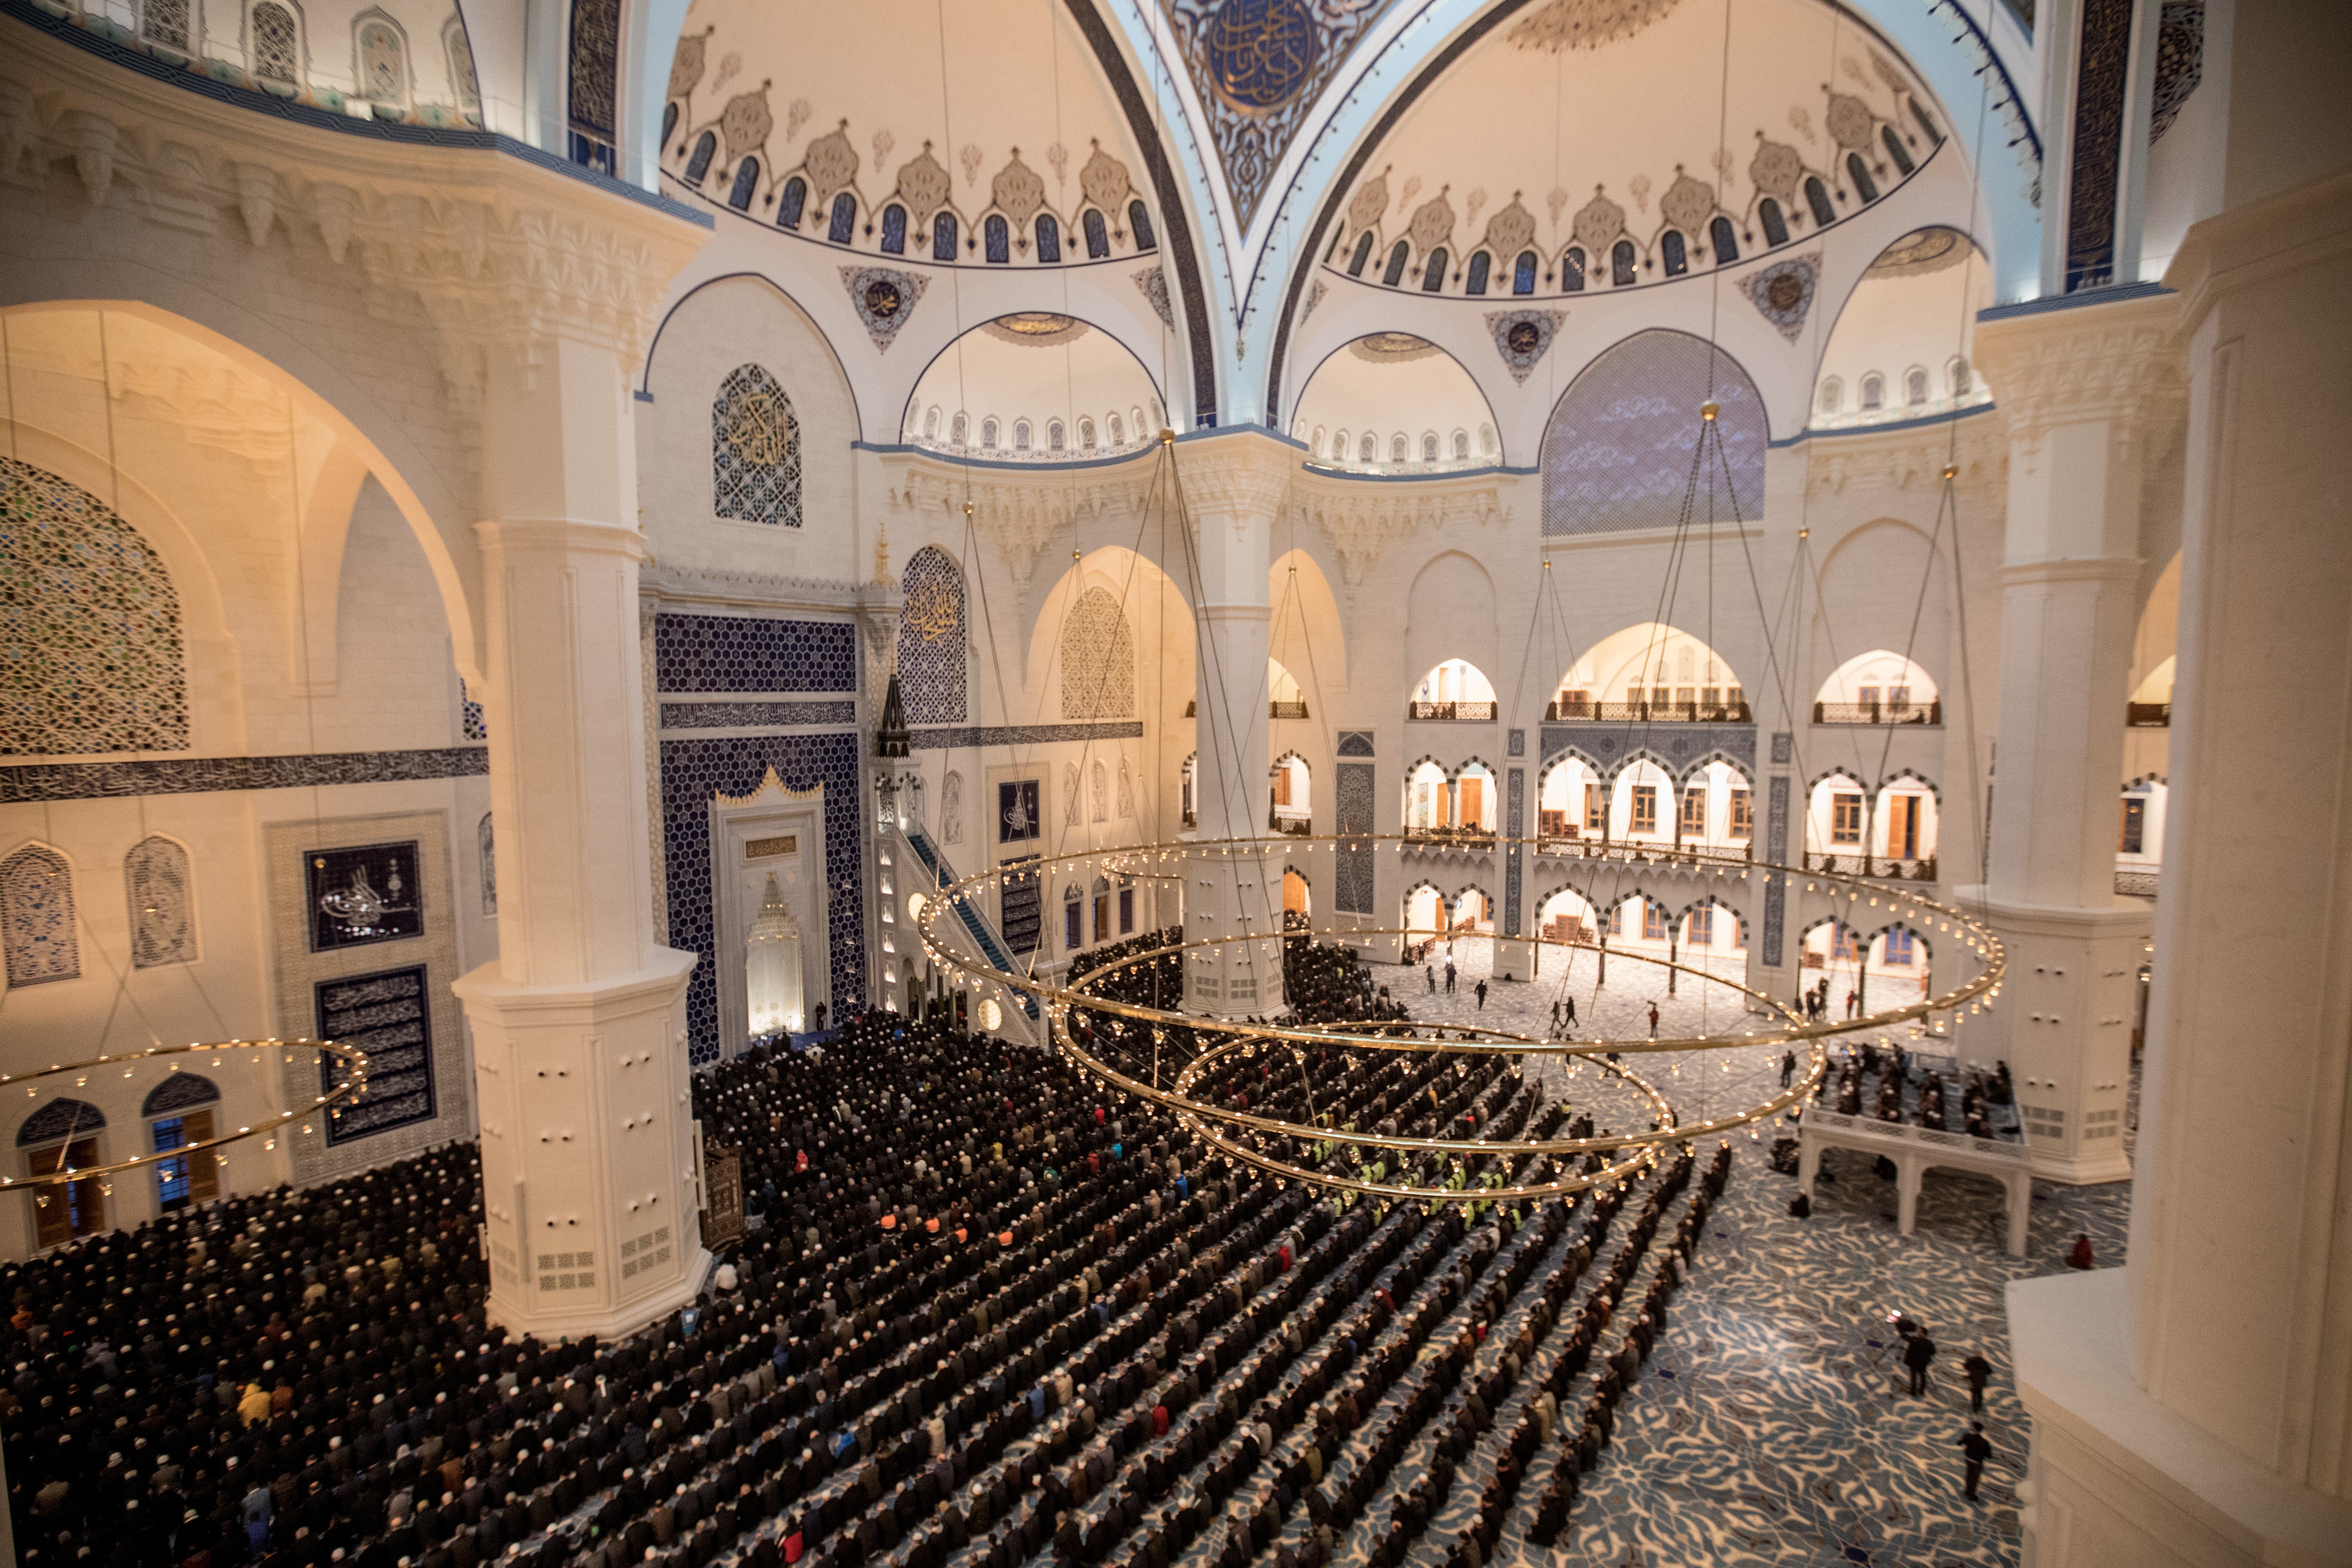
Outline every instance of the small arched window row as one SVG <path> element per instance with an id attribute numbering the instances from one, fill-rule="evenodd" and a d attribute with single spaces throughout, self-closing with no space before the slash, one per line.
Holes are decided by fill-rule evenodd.
<path id="1" fill-rule="evenodd" d="M 948 416 L 937 405 L 919 410 L 910 405 L 902 428 L 909 444 L 943 451 L 982 454 L 992 460 L 1054 462 L 1119 456 L 1148 446 L 1152 428 L 1141 408 L 1082 411 L 1070 416 L 977 415 L 960 410 Z"/>

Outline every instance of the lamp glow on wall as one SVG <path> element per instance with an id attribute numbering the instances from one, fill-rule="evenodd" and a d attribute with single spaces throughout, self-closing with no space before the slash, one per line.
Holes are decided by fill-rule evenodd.
<path id="1" fill-rule="evenodd" d="M 805 1018 L 801 931 L 785 902 L 774 873 L 769 875 L 761 913 L 750 928 L 746 941 L 745 969 L 749 1028 L 754 1036 L 804 1029 Z"/>

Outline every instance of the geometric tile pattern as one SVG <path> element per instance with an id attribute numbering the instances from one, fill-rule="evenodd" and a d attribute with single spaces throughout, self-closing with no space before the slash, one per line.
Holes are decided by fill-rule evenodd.
<path id="1" fill-rule="evenodd" d="M 965 591 L 961 572 L 938 547 L 925 546 L 910 559 L 902 580 L 904 605 L 898 639 L 898 670 L 907 720 L 911 724 L 957 724 L 966 719 L 966 678 Z"/>
<path id="2" fill-rule="evenodd" d="M 720 518 L 798 528 L 802 525 L 802 449 L 797 420 L 788 396 L 770 374 L 757 364 L 745 364 L 728 374 L 712 407 L 712 457 L 715 512 Z"/>
<path id="3" fill-rule="evenodd" d="M 670 921 L 669 945 L 699 954 L 687 991 L 690 1060 L 698 1066 L 719 1058 L 717 962 L 710 858 L 709 807 L 714 795 L 746 795 L 757 790 L 772 766 L 789 791 L 824 788 L 824 876 L 831 901 L 825 914 L 832 1003 L 836 1016 L 865 1005 L 864 897 L 858 739 L 855 730 L 833 733 L 666 739 L 659 742 L 663 846 Z M 794 689 L 779 682 L 767 689 Z"/>
<path id="4" fill-rule="evenodd" d="M 1787 876 L 1777 872 L 1767 879 L 1762 963 L 1769 967 L 1780 967 L 1782 962 Z M 1781 774 L 1769 780 L 1767 859 L 1773 864 L 1786 864 L 1790 789 L 1789 777 Z"/>
<path id="5" fill-rule="evenodd" d="M 1356 834 L 1369 835 L 1374 831 L 1375 805 L 1374 763 L 1345 762 L 1337 763 L 1336 830 L 1340 837 Z M 1334 908 L 1339 912 L 1370 914 L 1374 909 L 1375 851 L 1370 842 L 1339 847 L 1334 892 Z"/>
<path id="6" fill-rule="evenodd" d="M 1506 836 L 1512 841 L 1507 855 L 1505 879 L 1505 901 L 1502 928 L 1505 935 L 1518 935 L 1521 928 L 1521 895 L 1522 875 L 1521 847 L 1517 841 L 1522 834 L 1525 789 L 1525 769 L 1514 767 L 1507 772 Z M 1518 737 L 1521 732 L 1515 731 L 1512 736 Z"/>
<path id="7" fill-rule="evenodd" d="M 1605 773 L 1623 755 L 1637 750 L 1647 752 L 1682 777 L 1717 753 L 1752 771 L 1756 752 L 1756 731 L 1748 725 L 1596 720 L 1548 722 L 1540 727 L 1540 742 L 1546 760 L 1572 746 L 1598 762 Z"/>
<path id="8" fill-rule="evenodd" d="M 135 529 L 97 498 L 32 465 L 0 457 L 0 755 L 184 750 L 190 744 L 179 605 L 165 566 Z"/>
<path id="9" fill-rule="evenodd" d="M 1059 641 L 1062 668 L 1061 718 L 1066 721 L 1094 721 L 1128 718 L 1135 713 L 1135 649 L 1131 631 L 1118 600 L 1099 586 L 1087 589 L 1070 610 Z"/>
<path id="10" fill-rule="evenodd" d="M 848 700 L 805 702 L 708 702 L 659 704 L 659 724 L 664 730 L 829 725 L 855 725 L 855 704 Z"/>
<path id="11" fill-rule="evenodd" d="M 663 614 L 656 617 L 656 688 L 664 694 L 718 692 L 854 692 L 858 689 L 855 628 L 850 623 Z"/>
<path id="12" fill-rule="evenodd" d="M 189 962 L 196 956 L 193 919 L 192 873 L 187 851 L 174 840 L 153 835 L 133 847 L 124 863 L 131 930 L 131 952 L 134 967 L 142 968 Z"/>
<path id="13" fill-rule="evenodd" d="M 5 976 L 11 987 L 71 979 L 79 976 L 76 909 L 70 866 L 60 853 L 37 845 L 28 845 L 0 863 L 0 946 L 5 948 Z"/>
<path id="14" fill-rule="evenodd" d="M 1139 720 L 1091 724 L 1073 723 L 1003 726 L 954 726 L 913 731 L 910 744 L 912 750 L 938 750 L 1001 745 L 1026 745 L 1141 738 L 1143 727 Z"/>

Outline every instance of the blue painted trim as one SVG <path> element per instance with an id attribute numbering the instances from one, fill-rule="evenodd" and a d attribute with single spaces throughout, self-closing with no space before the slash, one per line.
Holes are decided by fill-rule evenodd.
<path id="1" fill-rule="evenodd" d="M 1052 461 L 1028 461 L 983 458 L 960 455 L 914 444 L 882 444 L 856 440 L 850 443 L 852 449 L 885 456 L 922 456 L 964 468 L 1009 472 L 1051 472 L 1107 468 L 1149 456 L 1152 448 L 1147 446 L 1106 458 Z"/>
<path id="2" fill-rule="evenodd" d="M 1493 465 L 1483 468 L 1414 474 L 1362 474 L 1311 461 L 1304 465 L 1308 470 L 1319 475 L 1367 482 L 1391 483 L 1417 483 L 1493 476 L 1529 476 L 1540 473 L 1539 468 Z"/>
<path id="3" fill-rule="evenodd" d="M 494 132 L 384 122 L 339 113 L 216 80 L 193 66 L 179 67 L 50 15 L 25 0 L 0 0 L 0 13 L 93 56 L 154 80 L 226 105 L 307 127 L 380 142 L 501 153 L 708 229 L 716 227 L 711 216 L 660 194 L 604 174 Z"/>
<path id="4" fill-rule="evenodd" d="M 1881 434 L 1937 426 L 1991 412 L 1998 406 L 1997 403 L 1985 403 L 1966 409 L 1947 411 L 1916 418 L 1867 426 L 1826 429 L 1807 428 L 1788 438 L 1768 442 L 1769 449 L 1781 449 L 1813 439 Z"/>
<path id="5" fill-rule="evenodd" d="M 1985 308 L 1976 317 L 1980 323 L 2078 308 L 2155 297 L 2175 292 L 2158 281 L 2142 281 L 2051 296 Z"/>

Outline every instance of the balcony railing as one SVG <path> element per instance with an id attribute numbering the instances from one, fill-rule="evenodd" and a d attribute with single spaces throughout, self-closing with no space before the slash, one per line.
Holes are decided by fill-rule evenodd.
<path id="1" fill-rule="evenodd" d="M 2169 701 L 2157 703 L 2130 702 L 2126 706 L 2126 726 L 2136 728 L 2168 728 L 2171 705 Z"/>
<path id="2" fill-rule="evenodd" d="M 1277 700 L 1269 701 L 1269 717 L 1276 720 L 1304 720 L 1309 717 L 1308 708 L 1304 700 L 1286 701 Z"/>
<path id="3" fill-rule="evenodd" d="M 1312 832 L 1311 816 L 1308 812 L 1277 807 L 1270 812 L 1268 822 L 1271 830 L 1278 834 L 1296 837 L 1310 837 Z"/>
<path id="4" fill-rule="evenodd" d="M 1546 719 L 1550 721 L 1608 721 L 1752 723 L 1751 708 L 1745 702 L 1604 702 L 1586 700 L 1555 700 L 1546 707 Z"/>
<path id="5" fill-rule="evenodd" d="M 2116 895 L 2153 899 L 2158 897 L 2159 871 L 2155 868 L 2126 868 L 2119 867 L 2116 871 L 2114 888 Z"/>
<path id="6" fill-rule="evenodd" d="M 1902 880 L 1932 881 L 1938 879 L 1936 857 L 1909 858 L 1818 853 L 1808 851 L 1805 857 L 1805 869 L 1838 875 L 1871 877 Z"/>
<path id="7" fill-rule="evenodd" d="M 1493 847 L 1496 837 L 1495 830 L 1473 826 L 1409 826 L 1404 829 L 1403 837 L 1407 842 L 1485 848 Z"/>
<path id="8" fill-rule="evenodd" d="M 1433 702 L 1415 700 L 1409 703 L 1408 720 L 1419 721 L 1493 721 L 1496 716 L 1497 703 L 1492 700 L 1481 701 L 1460 700 Z"/>
<path id="9" fill-rule="evenodd" d="M 1870 725 L 1941 725 L 1940 700 L 1934 700 L 1923 706 L 1909 703 L 1896 704 L 1874 701 L 1864 703 L 1814 703 L 1812 710 L 1813 724 Z"/>

